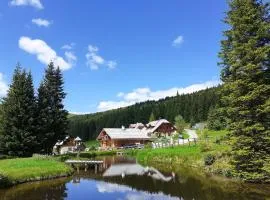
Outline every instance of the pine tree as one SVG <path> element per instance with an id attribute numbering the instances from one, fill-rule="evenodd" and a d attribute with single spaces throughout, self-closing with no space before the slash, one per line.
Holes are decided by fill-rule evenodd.
<path id="1" fill-rule="evenodd" d="M 1 150 L 6 154 L 14 156 L 31 156 L 35 151 L 38 145 L 36 136 L 35 115 L 36 108 L 34 92 L 32 77 L 31 73 L 27 73 L 26 71 L 21 69 L 19 65 L 18 65 L 14 72 L 13 79 L 11 84 L 6 98 L 4 98 L 2 106 L 2 133 L 0 141 L 1 141 Z"/>
<path id="2" fill-rule="evenodd" d="M 63 138 L 67 133 L 68 123 L 67 117 L 68 113 L 64 108 L 63 101 L 66 95 L 64 91 L 63 84 L 64 84 L 62 74 L 59 68 L 55 68 L 53 63 L 51 62 L 48 67 L 45 71 L 45 76 L 38 89 L 38 111 L 39 137 L 41 145 L 40 151 L 44 153 L 50 153 L 54 145 L 58 140 Z"/>
<path id="3" fill-rule="evenodd" d="M 221 43 L 221 48 L 220 57 L 222 61 L 220 64 L 222 67 L 221 77 L 224 83 L 223 90 L 223 102 L 226 108 L 229 119 L 229 127 L 231 131 L 233 146 L 234 163 L 236 172 L 241 176 L 250 181 L 262 181 L 270 177 L 270 169 L 269 165 L 270 159 L 270 102 L 269 98 L 270 92 L 270 32 L 270 27 L 269 4 L 263 4 L 262 1 L 254 0 L 230 0 L 229 5 L 230 9 L 227 14 L 225 21 L 229 26 L 229 30 L 224 32 L 225 39 Z"/>

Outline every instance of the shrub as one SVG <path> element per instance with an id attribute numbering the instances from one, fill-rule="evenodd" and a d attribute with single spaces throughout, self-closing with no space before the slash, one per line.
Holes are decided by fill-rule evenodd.
<path id="1" fill-rule="evenodd" d="M 7 155 L 0 155 L 0 160 L 6 159 L 10 159 L 15 158 L 15 157 Z"/>
<path id="2" fill-rule="evenodd" d="M 204 164 L 208 166 L 212 165 L 215 161 L 216 160 L 214 155 L 211 154 L 207 154 L 204 158 Z"/>
<path id="3" fill-rule="evenodd" d="M 200 151 L 202 152 L 206 152 L 211 150 L 212 149 L 212 145 L 208 142 L 203 141 L 199 143 Z"/>
<path id="4" fill-rule="evenodd" d="M 59 156 L 58 160 L 61 162 L 63 162 L 71 158 L 71 156 L 67 155 L 63 155 Z"/>
<path id="5" fill-rule="evenodd" d="M 1 174 L 0 175 L 0 188 L 4 188 L 12 185 L 12 184 L 7 177 Z"/>

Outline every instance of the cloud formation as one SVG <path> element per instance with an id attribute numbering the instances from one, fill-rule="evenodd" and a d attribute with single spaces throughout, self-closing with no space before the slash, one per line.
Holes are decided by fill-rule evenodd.
<path id="1" fill-rule="evenodd" d="M 4 79 L 4 77 L 2 73 L 0 73 L 0 97 L 4 97 L 7 93 L 8 89 L 8 85 Z"/>
<path id="2" fill-rule="evenodd" d="M 180 35 L 178 36 L 177 37 L 172 43 L 172 46 L 176 47 L 181 45 L 184 41 L 184 40 L 183 36 Z"/>
<path id="3" fill-rule="evenodd" d="M 38 9 L 42 9 L 44 8 L 41 2 L 39 1 L 41 0 L 11 0 L 10 3 L 11 6 L 30 6 L 34 7 Z"/>
<path id="4" fill-rule="evenodd" d="M 33 55 L 36 55 L 37 59 L 42 63 L 47 65 L 51 61 L 53 61 L 55 65 L 56 66 L 60 66 L 58 67 L 62 70 L 67 70 L 71 68 L 72 67 L 72 63 L 63 59 L 62 57 L 58 56 L 56 52 L 44 41 L 39 39 L 32 39 L 28 37 L 22 36 L 19 40 L 19 47 L 23 50 Z M 72 56 L 68 55 L 70 59 L 71 58 L 72 60 Z"/>
<path id="5" fill-rule="evenodd" d="M 99 55 L 99 51 L 98 47 L 91 45 L 88 46 L 88 51 L 86 55 L 86 65 L 90 67 L 91 70 L 97 70 L 102 66 L 106 66 L 110 69 L 114 69 L 117 65 L 117 63 L 116 61 L 108 60 L 108 61 L 104 59 L 104 58 Z"/>
<path id="6" fill-rule="evenodd" d="M 76 43 L 71 42 L 73 43 L 63 45 L 61 48 L 62 49 L 66 50 L 70 50 L 74 48 L 75 44 Z"/>
<path id="7" fill-rule="evenodd" d="M 208 88 L 216 86 L 221 83 L 219 82 L 221 81 L 207 81 L 207 82 L 196 84 L 191 85 L 186 87 L 176 87 L 165 90 L 152 91 L 150 88 L 139 88 L 135 89 L 131 92 L 127 93 L 119 92 L 116 96 L 122 100 L 118 101 L 101 101 L 98 105 L 97 110 L 99 111 L 103 111 L 124 107 L 135 104 L 135 103 L 142 102 L 149 100 L 158 100 L 163 98 L 168 97 L 176 96 L 177 92 L 181 95 L 182 94 L 187 94 L 191 93 Z"/>
<path id="8" fill-rule="evenodd" d="M 75 56 L 74 52 L 70 51 L 66 51 L 65 54 L 65 56 L 67 60 L 67 62 L 73 65 L 75 65 L 76 61 L 77 61 L 77 57 Z"/>
<path id="9" fill-rule="evenodd" d="M 136 190 L 130 187 L 128 187 L 124 185 L 122 185 L 111 183 L 101 182 L 101 181 L 96 184 L 97 190 L 100 193 L 125 193 L 125 197 L 122 199 L 131 200 L 150 200 L 154 199 L 161 200 L 181 200 L 177 197 L 173 197 L 169 195 L 165 195 L 165 194 L 161 192 L 155 193 L 150 193 Z"/>
<path id="10" fill-rule="evenodd" d="M 37 18 L 33 19 L 32 18 L 32 23 L 37 25 L 38 26 L 49 27 L 52 23 L 52 22 L 45 19 Z"/>

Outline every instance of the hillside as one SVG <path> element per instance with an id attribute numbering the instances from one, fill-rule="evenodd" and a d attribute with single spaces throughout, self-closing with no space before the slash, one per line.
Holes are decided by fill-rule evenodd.
<path id="1" fill-rule="evenodd" d="M 156 118 L 165 118 L 172 122 L 173 122 L 176 115 L 182 115 L 186 122 L 193 123 L 207 120 L 209 110 L 213 107 L 218 103 L 219 99 L 218 91 L 220 87 L 215 87 L 200 91 L 190 94 L 178 95 L 174 97 L 169 97 L 156 101 L 149 101 L 136 104 L 128 107 L 102 112 L 91 114 L 70 116 L 69 134 L 75 136 L 80 136 L 84 140 L 95 139 L 102 128 L 107 127 L 121 127 L 122 125 L 127 126 L 131 123 L 140 122 L 147 123 L 152 112 Z"/>

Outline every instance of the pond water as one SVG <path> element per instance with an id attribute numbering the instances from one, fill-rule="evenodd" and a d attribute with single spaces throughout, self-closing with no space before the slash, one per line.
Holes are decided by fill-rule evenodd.
<path id="1" fill-rule="evenodd" d="M 125 200 L 146 200 L 151 199 L 156 200 L 174 200 L 178 199 L 183 200 L 193 200 L 215 199 L 219 200 L 226 199 L 230 200 L 239 199 L 270 199 L 270 186 L 238 183 L 225 179 L 219 177 L 203 175 L 199 173 L 194 169 L 189 169 L 177 166 L 175 167 L 168 165 L 155 165 L 146 167 L 139 164 L 132 158 L 116 157 L 103 157 L 104 163 L 99 168 L 77 169 L 74 175 L 71 177 L 39 182 L 27 183 L 15 186 L 4 190 L 0 190 L 0 200 L 34 200 L 67 199 L 74 200 L 93 199 L 110 200 L 108 199 Z"/>

